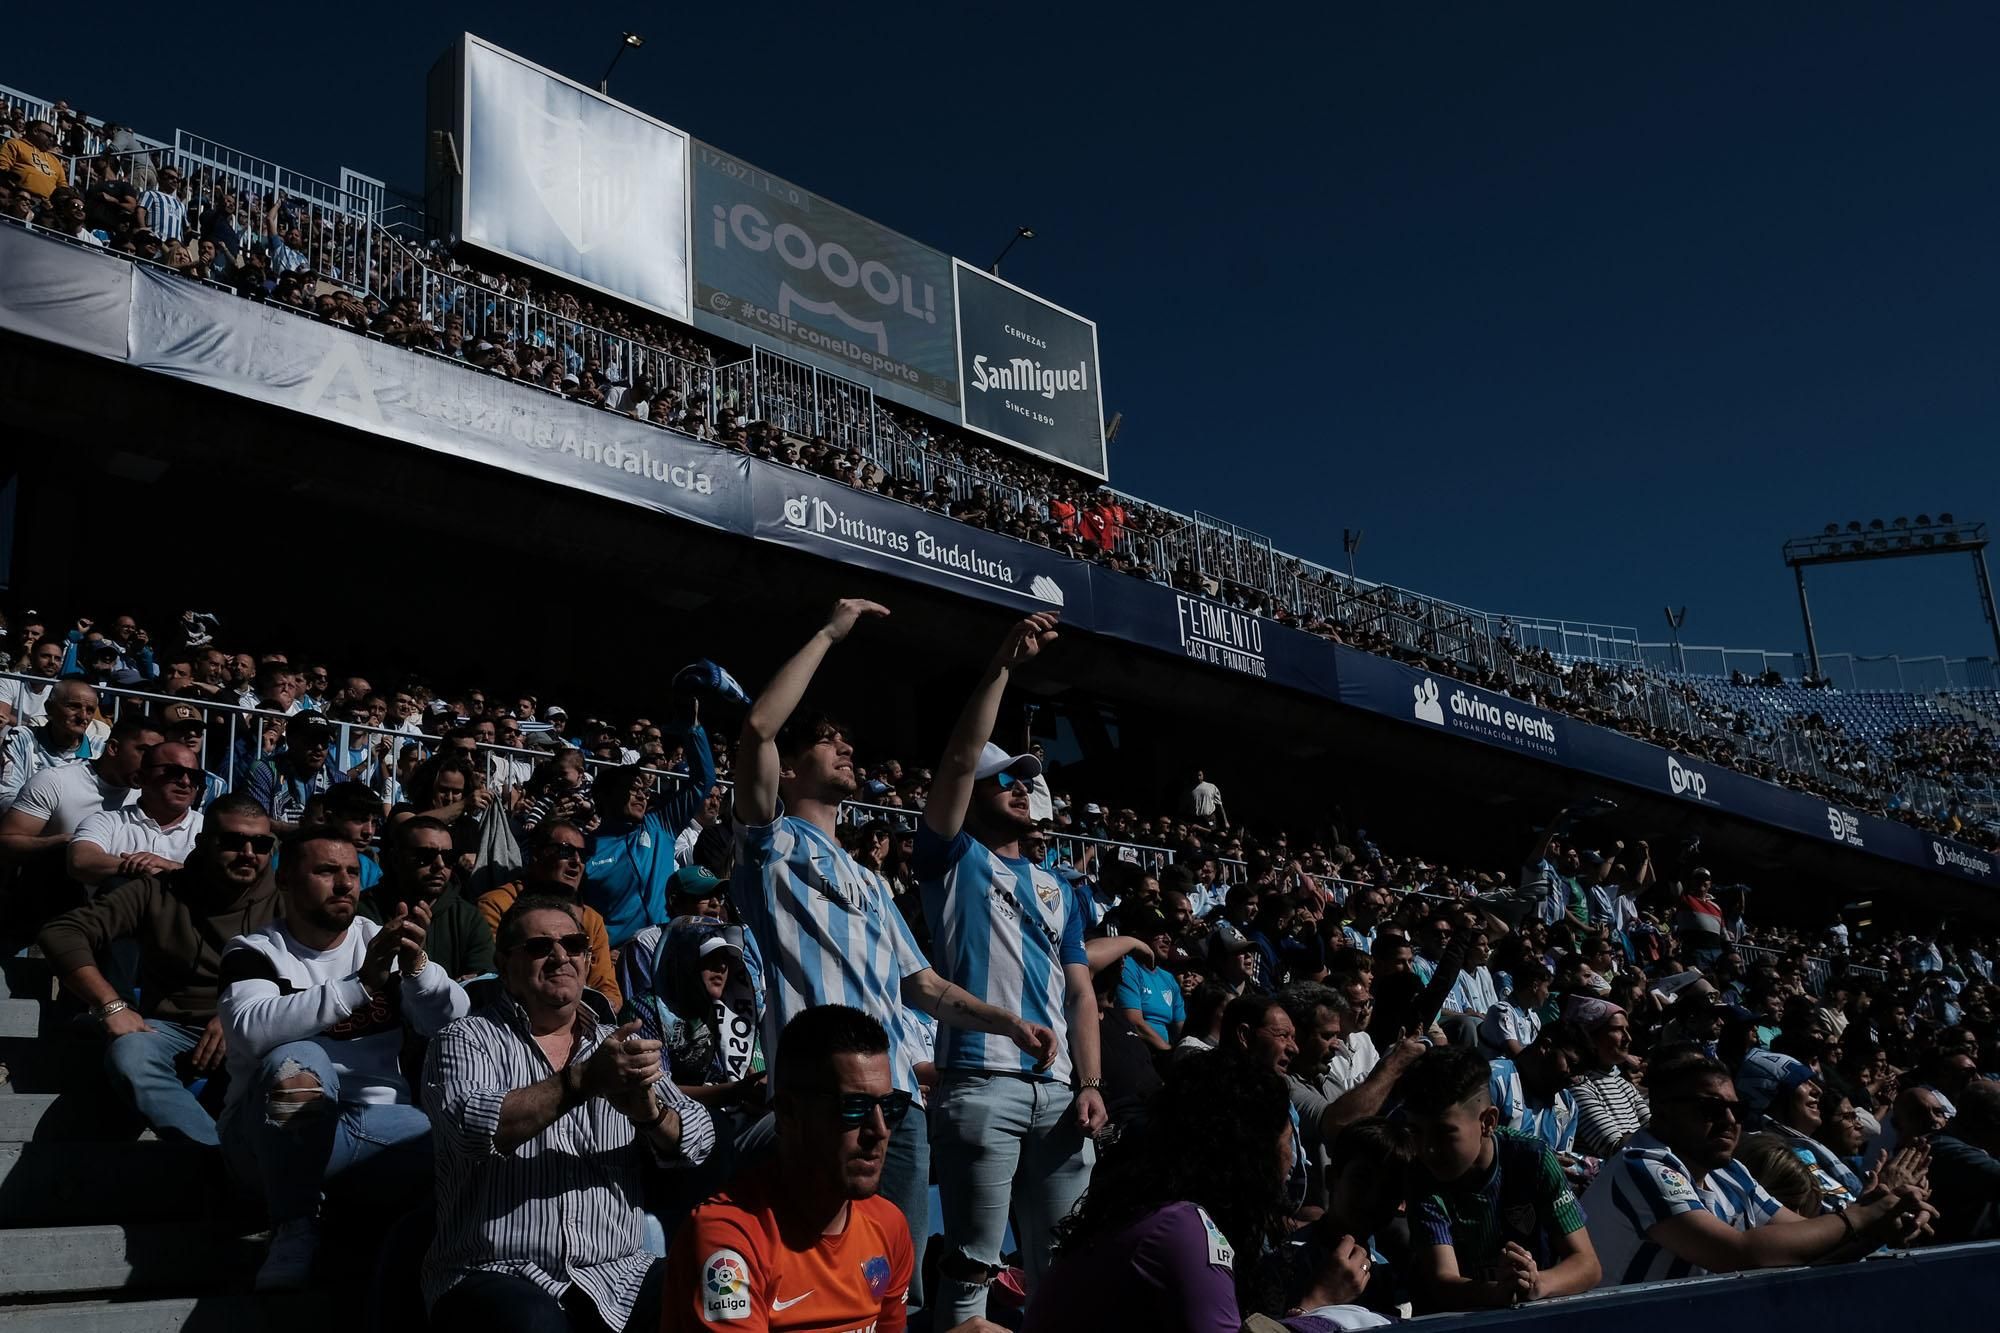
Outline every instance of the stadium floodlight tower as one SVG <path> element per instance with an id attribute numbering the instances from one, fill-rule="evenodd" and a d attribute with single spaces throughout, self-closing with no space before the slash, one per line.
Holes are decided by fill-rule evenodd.
<path id="1" fill-rule="evenodd" d="M 1983 613 L 1994 638 L 1996 661 L 2000 661 L 2000 624 L 1984 553 L 1988 540 L 1984 523 L 1956 521 L 1951 513 L 1941 513 L 1934 519 L 1921 513 L 1913 521 L 1901 516 L 1886 524 L 1879 518 L 1869 522 L 1829 523 L 1820 534 L 1787 540 L 1782 547 L 1784 561 L 1795 573 L 1810 671 L 1814 678 L 1820 676 L 1820 664 L 1806 590 L 1804 570 L 1808 566 L 1919 556 L 1963 554 L 1971 557 Z"/>

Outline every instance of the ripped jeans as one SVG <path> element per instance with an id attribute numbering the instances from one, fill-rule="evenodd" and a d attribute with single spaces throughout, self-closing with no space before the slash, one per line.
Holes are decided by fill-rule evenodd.
<path id="1" fill-rule="evenodd" d="M 946 1249 L 939 1270 L 939 1290 L 933 1303 L 938 1327 L 947 1328 L 987 1314 L 987 1286 L 1001 1263 L 1001 1248 L 1010 1213 L 1022 1252 L 1028 1291 L 1032 1293 L 1047 1267 L 1054 1227 L 1071 1209 L 1087 1185 L 1095 1159 L 1094 1144 L 1082 1135 L 1073 1108 L 1073 1091 L 1066 1085 L 1021 1076 L 944 1071 L 932 1102 L 930 1131 L 944 1217 Z"/>
<path id="2" fill-rule="evenodd" d="M 426 1195 L 433 1186 L 429 1119 L 423 1110 L 410 1104 L 340 1104 L 339 1077 L 330 1055 L 315 1041 L 282 1044 L 265 1054 L 255 1075 L 225 1113 L 218 1128 L 231 1176 L 262 1194 L 272 1224 L 317 1215 L 323 1184 L 340 1178 L 344 1192 L 367 1193 L 392 1210 L 413 1193 Z M 276 1084 L 305 1074 L 317 1081 L 319 1096 L 288 1095 Z"/>

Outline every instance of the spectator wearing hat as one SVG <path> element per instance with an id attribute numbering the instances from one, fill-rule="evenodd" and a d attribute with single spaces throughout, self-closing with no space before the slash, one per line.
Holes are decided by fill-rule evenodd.
<path id="1" fill-rule="evenodd" d="M 1094 1137 L 1106 1122 L 1091 971 L 1083 940 L 1085 914 L 1064 881 L 1024 855 L 1024 839 L 1036 828 L 1029 792 L 1042 764 L 1033 753 L 1013 755 L 990 741 L 1008 683 L 1058 638 L 1056 615 L 1041 612 L 1009 629 L 959 715 L 936 771 L 918 835 L 916 862 L 938 975 L 982 1000 L 1014 1011 L 1055 1034 L 1053 1059 L 1022 1050 L 1000 1035 L 947 1029 L 939 1033 L 936 1061 L 940 1079 L 931 1104 L 933 1152 L 944 1212 L 946 1249 L 939 1268 L 938 1318 L 948 1326 L 986 1315 L 989 1285 L 1002 1269 L 1003 1232 L 1010 1214 L 1022 1247 L 1027 1289 L 1031 1294 L 1045 1270 L 1055 1227 L 1080 1197 L 1095 1160 Z"/>
<path id="2" fill-rule="evenodd" d="M 244 790 L 268 812 L 280 836 L 296 831 L 313 796 L 329 789 L 338 777 L 328 758 L 335 728 L 322 714 L 308 711 L 296 713 L 284 724 L 284 749 L 255 763 L 244 779 Z"/>
<path id="3" fill-rule="evenodd" d="M 698 918 L 718 922 L 724 921 L 728 887 L 702 866 L 683 866 L 669 878 L 666 892 L 668 923 L 645 927 L 619 950 L 616 968 L 619 990 L 630 1000 L 653 989 L 669 924 L 682 918 Z"/>
<path id="4" fill-rule="evenodd" d="M 92 741 L 91 732 L 98 715 L 99 699 L 97 689 L 80 680 L 63 680 L 49 690 L 49 707 L 43 724 L 32 729 L 18 725 L 7 733 L 4 762 L 0 762 L 0 811 L 10 810 L 28 782 L 44 770 L 79 764 L 101 752 L 101 747 Z"/>
<path id="5" fill-rule="evenodd" d="M 1562 1017 L 1578 1023 L 1592 1042 L 1588 1062 L 1575 1086 L 1578 1109 L 1577 1148 L 1585 1156 L 1606 1158 L 1647 1123 L 1651 1113 L 1647 1097 L 1626 1077 L 1625 1066 L 1630 1053 L 1631 1025 L 1622 1007 L 1596 998 L 1572 995 L 1565 1000 Z"/>
<path id="6" fill-rule="evenodd" d="M 574 823 L 562 818 L 542 823 L 529 838 L 527 862 L 520 877 L 478 896 L 476 908 L 497 939 L 500 921 L 519 898 L 526 896 L 561 899 L 575 904 L 578 919 L 589 942 L 589 955 L 585 962 L 585 983 L 603 997 L 614 1014 L 624 1007 L 625 996 L 618 979 L 603 917 L 580 901 L 586 836 Z"/>
<path id="7" fill-rule="evenodd" d="M 200 708 L 190 703 L 171 703 L 161 709 L 158 716 L 163 739 L 185 746 L 195 754 L 198 760 L 203 758 L 207 735 L 206 716 Z M 213 802 L 228 791 L 228 785 L 221 776 L 212 771 L 205 771 L 204 794 L 195 807 L 205 812 Z"/>
<path id="8" fill-rule="evenodd" d="M 665 889 L 676 868 L 676 838 L 702 807 L 715 783 L 715 763 L 708 738 L 696 711 L 691 711 L 686 731 L 688 760 L 687 780 L 665 794 L 654 794 L 643 769 L 628 765 L 598 776 L 593 795 L 601 821 L 589 840 L 582 899 L 603 915 L 613 948 L 621 947 L 643 928 L 669 920 Z M 690 710 L 698 710 L 698 702 L 689 700 Z"/>
<path id="9" fill-rule="evenodd" d="M 418 903 L 428 906 L 430 915 L 425 950 L 454 980 L 464 981 L 493 972 L 495 959 L 493 930 L 480 910 L 461 891 L 457 869 L 457 855 L 450 827 L 437 820 L 418 816 L 395 825 L 387 835 L 379 883 L 363 893 L 356 915 L 379 924 L 410 914 Z"/>
<path id="10" fill-rule="evenodd" d="M 818 713 L 793 718 L 825 654 L 848 637 L 862 619 L 888 615 L 878 603 L 843 598 L 808 642 L 781 667 L 746 714 L 736 753 L 736 859 L 731 898 L 748 931 L 747 945 L 764 977 L 766 1050 L 775 1049 L 775 1033 L 796 1014 L 814 1005 L 844 1002 L 865 1011 L 889 1032 L 892 1086 L 915 1099 L 921 1095 L 916 1066 L 931 1056 L 925 1013 L 944 1024 L 1005 1036 L 1041 1064 L 1054 1062 L 1059 1044 L 1051 1029 L 984 1001 L 943 980 L 926 962 L 883 877 L 858 865 L 838 843 L 840 804 L 857 790 L 852 743 L 839 722 Z M 889 1137 L 881 1192 L 918 1226 L 928 1228 L 929 1137 L 925 1116 L 904 1116 Z M 922 1282 L 912 1281 L 910 1305 L 922 1309 Z M 785 1075 L 781 1057 L 772 1075 L 781 1088 Z"/>
<path id="11" fill-rule="evenodd" d="M 183 746 L 163 742 L 150 748 L 140 771 L 140 796 L 135 803 L 87 815 L 78 825 L 67 852 L 69 877 L 85 885 L 96 885 L 112 877 L 163 873 L 182 868 L 203 825 L 203 815 L 192 806 L 205 789 L 204 774 L 194 754 Z"/>
<path id="12" fill-rule="evenodd" d="M 1928 1233 L 1932 1213 L 1918 1189 L 1904 1184 L 1871 1191 L 1867 1200 L 1841 1212 L 1806 1219 L 1779 1203 L 1735 1157 L 1746 1112 L 1726 1068 L 1697 1050 L 1684 1047 L 1656 1061 L 1648 1074 L 1649 1122 L 1606 1162 L 1585 1197 L 1591 1238 L 1601 1258 L 1607 1286 L 1641 1283 L 1681 1277 L 1856 1258 L 1882 1244 L 1910 1242 Z"/>
<path id="13" fill-rule="evenodd" d="M 1800 1060 L 1763 1049 L 1748 1051 L 1735 1077 L 1739 1097 L 1750 1118 L 1750 1127 L 1779 1136 L 1812 1171 L 1821 1201 L 1815 1212 L 1837 1212 L 1853 1205 L 1864 1190 L 1854 1171 L 1816 1137 L 1822 1129 L 1821 1108 L 1823 1085 L 1820 1075 Z"/>
<path id="14" fill-rule="evenodd" d="M 1125 936 L 1145 944 L 1145 952 L 1132 951 L 1118 963 L 1114 1002 L 1146 1043 L 1159 1053 L 1169 1051 L 1179 1039 L 1187 1015 L 1181 983 L 1166 961 L 1176 947 L 1163 917 L 1148 907 L 1136 906 L 1120 911 Z"/>
<path id="15" fill-rule="evenodd" d="M 1233 998 L 1254 994 L 1270 994 L 1268 988 L 1261 983 L 1253 956 L 1257 955 L 1257 945 L 1235 924 L 1228 920 L 1217 920 L 1203 943 L 1211 977 L 1225 988 Z"/>
<path id="16" fill-rule="evenodd" d="M 212 1114 L 187 1090 L 187 1077 L 215 1076 L 222 1072 L 226 1041 L 216 1012 L 223 942 L 266 926 L 279 910 L 269 870 L 275 843 L 266 814 L 249 797 L 226 796 L 209 810 L 185 868 L 126 879 L 91 902 L 48 923 L 38 941 L 66 989 L 85 1002 L 108 1039 L 105 1061 L 112 1085 L 160 1135 L 213 1146 L 220 1142 Z M 99 968 L 98 957 L 114 940 L 133 939 L 138 945 L 138 999 L 123 997 Z"/>

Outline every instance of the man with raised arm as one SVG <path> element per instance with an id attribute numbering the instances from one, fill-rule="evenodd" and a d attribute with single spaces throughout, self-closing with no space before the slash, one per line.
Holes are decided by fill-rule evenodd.
<path id="1" fill-rule="evenodd" d="M 913 859 L 940 977 L 983 1000 L 1003 1005 L 1054 1031 L 1059 1043 L 1053 1063 L 1040 1061 L 995 1034 L 950 1029 L 939 1033 L 933 1134 L 948 1247 L 940 1265 L 939 1318 L 947 1325 L 986 1315 L 988 1286 L 1001 1270 L 1004 1232 L 1011 1211 L 1022 1248 L 1030 1294 L 1048 1263 L 1054 1226 L 1069 1212 L 1087 1183 L 1095 1157 L 1091 1138 L 1105 1123 L 1092 976 L 1083 941 L 1085 913 L 1063 880 L 1023 856 L 1022 841 L 1035 827 L 1029 796 L 1042 764 L 1033 754 L 1013 755 L 990 741 L 1010 677 L 1057 637 L 1055 614 L 1040 612 L 1011 627 L 961 712 L 936 771 Z"/>
<path id="2" fill-rule="evenodd" d="M 828 650 L 845 639 L 863 617 L 886 617 L 886 607 L 848 598 L 837 603 L 827 621 L 775 675 L 745 717 L 736 757 L 734 905 L 749 931 L 750 964 L 762 972 L 766 992 L 765 1049 L 776 1053 L 779 1033 L 795 1014 L 818 1004 L 846 1004 L 871 1015 L 890 1033 L 893 1087 L 921 1098 L 915 1067 L 930 1058 L 925 1013 L 950 1026 L 1004 1036 L 1046 1066 L 1058 1055 L 1057 1036 L 1046 1027 L 993 1006 L 941 978 L 925 960 L 881 875 L 862 867 L 842 849 L 836 835 L 840 804 L 857 790 L 852 745 L 841 724 L 818 711 L 793 715 Z M 880 1192 L 902 1211 L 914 1236 L 928 1233 L 929 1141 L 925 1116 L 912 1114 L 893 1128 Z M 909 1305 L 921 1309 L 921 1255 Z"/>

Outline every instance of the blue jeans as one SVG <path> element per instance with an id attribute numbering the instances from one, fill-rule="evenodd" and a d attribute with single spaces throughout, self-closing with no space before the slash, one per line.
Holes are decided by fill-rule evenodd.
<path id="1" fill-rule="evenodd" d="M 1001 1264 L 1001 1247 L 1011 1208 L 1030 1294 L 1045 1271 L 1055 1225 L 1071 1210 L 1088 1183 L 1095 1158 L 1094 1146 L 1082 1133 L 1072 1108 L 1074 1093 L 1066 1085 L 1014 1075 L 945 1072 L 932 1107 L 933 1148 L 938 1171 L 947 1247 L 939 1272 L 938 1325 L 947 1328 L 986 1314 L 988 1281 Z"/>
<path id="2" fill-rule="evenodd" d="M 113 1039 L 105 1050 L 104 1065 L 110 1082 L 162 1138 L 178 1138 L 210 1147 L 220 1144 L 216 1122 L 183 1082 L 176 1064 L 178 1058 L 192 1053 L 203 1036 L 204 1028 L 155 1018 L 149 1020 L 152 1032 L 134 1032 Z"/>
<path id="3" fill-rule="evenodd" d="M 897 1206 L 909 1225 L 915 1261 L 907 1305 L 913 1315 L 923 1308 L 923 1260 L 930 1227 L 929 1195 L 931 1154 L 927 1122 L 922 1106 L 916 1105 L 894 1129 L 888 1145 L 878 1195 Z"/>
<path id="4" fill-rule="evenodd" d="M 221 1122 L 221 1141 L 233 1176 L 259 1188 L 274 1225 L 317 1214 L 322 1184 L 349 1175 L 348 1185 L 378 1196 L 390 1208 L 409 1195 L 425 1193 L 433 1187 L 429 1117 L 413 1105 L 340 1104 L 338 1074 L 325 1049 L 313 1041 L 285 1043 L 266 1053 L 248 1087 L 240 1090 Z M 270 1101 L 277 1082 L 305 1073 L 318 1080 L 321 1096 L 303 1101 L 289 1116 L 272 1112 L 293 1099 Z"/>

